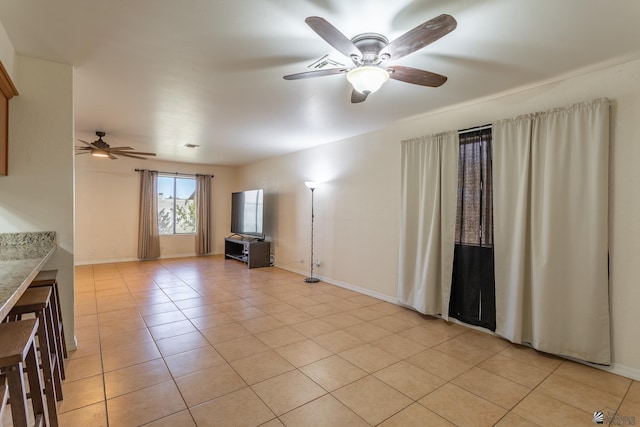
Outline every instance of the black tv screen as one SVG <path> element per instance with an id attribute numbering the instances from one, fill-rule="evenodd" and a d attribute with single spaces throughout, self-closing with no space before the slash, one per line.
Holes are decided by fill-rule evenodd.
<path id="1" fill-rule="evenodd" d="M 239 192 L 232 193 L 232 207 L 231 232 L 237 234 L 257 237 L 262 239 L 264 238 L 263 227 L 264 199 L 264 193 L 262 189 Z"/>

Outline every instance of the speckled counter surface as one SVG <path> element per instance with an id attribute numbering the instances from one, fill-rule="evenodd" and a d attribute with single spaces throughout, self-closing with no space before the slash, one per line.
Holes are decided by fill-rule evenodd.
<path id="1" fill-rule="evenodd" d="M 27 288 L 33 279 L 53 254 L 56 248 L 55 232 L 32 232 L 28 233 L 0 233 L 0 321 L 5 318 L 10 310 Z"/>

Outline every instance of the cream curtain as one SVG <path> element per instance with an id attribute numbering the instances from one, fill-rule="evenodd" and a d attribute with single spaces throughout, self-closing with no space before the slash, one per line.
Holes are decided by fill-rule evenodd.
<path id="1" fill-rule="evenodd" d="M 140 170 L 141 182 L 140 199 L 139 222 L 138 249 L 138 258 L 144 260 L 160 258 L 160 248 L 158 224 L 157 189 L 157 171 Z"/>
<path id="2" fill-rule="evenodd" d="M 211 226 L 210 222 L 211 190 L 211 175 L 196 175 L 196 255 L 203 255 L 211 253 Z"/>
<path id="3" fill-rule="evenodd" d="M 496 333 L 516 343 L 528 343 L 539 350 L 602 364 L 610 364 L 610 341 L 608 275 L 608 225 L 609 101 L 604 99 L 579 104 L 569 107 L 497 122 L 493 127 L 495 283 L 496 287 Z"/>
<path id="4" fill-rule="evenodd" d="M 455 232 L 458 173 L 457 169 L 459 144 L 457 132 L 448 132 L 402 142 L 401 213 L 401 224 L 399 256 L 399 278 L 398 301 L 424 314 L 440 315 L 447 320 L 451 285 Z"/>

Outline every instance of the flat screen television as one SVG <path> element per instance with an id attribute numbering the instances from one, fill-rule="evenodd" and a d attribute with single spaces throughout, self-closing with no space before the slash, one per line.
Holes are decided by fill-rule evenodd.
<path id="1" fill-rule="evenodd" d="M 263 225 L 264 203 L 264 192 L 262 188 L 255 190 L 250 190 L 232 193 L 232 204 L 231 227 L 231 232 L 238 235 L 255 237 L 260 239 L 264 239 Z"/>

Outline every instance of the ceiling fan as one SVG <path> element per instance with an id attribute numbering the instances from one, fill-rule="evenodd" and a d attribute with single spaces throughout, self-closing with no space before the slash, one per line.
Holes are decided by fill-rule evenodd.
<path id="1" fill-rule="evenodd" d="M 80 139 L 78 140 L 88 146 L 84 146 L 76 147 L 76 155 L 83 154 L 90 154 L 94 156 L 113 159 L 117 159 L 116 155 L 146 160 L 146 158 L 140 156 L 156 156 L 156 153 L 141 152 L 131 151 L 135 149 L 131 147 L 112 147 L 102 139 L 107 133 L 100 131 L 95 131 L 99 139 L 90 143 Z"/>
<path id="2" fill-rule="evenodd" d="M 382 66 L 387 61 L 399 59 L 420 49 L 434 42 L 455 29 L 458 22 L 451 16 L 447 14 L 442 14 L 416 27 L 389 43 L 386 37 L 377 33 L 363 33 L 349 39 L 325 19 L 315 16 L 309 17 L 304 20 L 316 33 L 337 50 L 351 59 L 355 67 L 342 67 L 311 71 L 283 76 L 287 80 L 294 80 L 347 73 L 347 79 L 353 86 L 351 98 L 351 103 L 359 103 L 364 101 L 368 95 L 376 91 L 390 78 L 396 80 L 423 86 L 436 87 L 440 86 L 446 82 L 447 77 L 436 73 L 404 66 Z"/>

